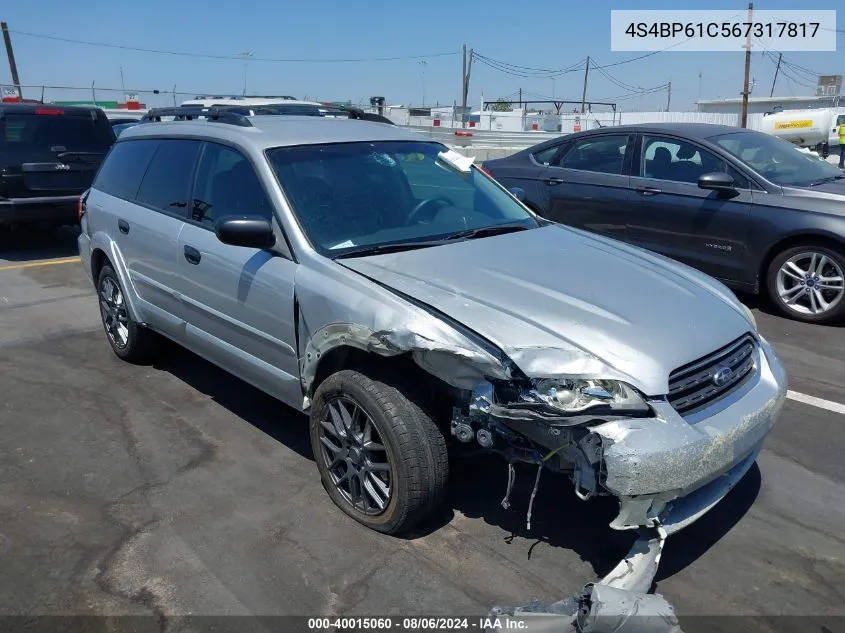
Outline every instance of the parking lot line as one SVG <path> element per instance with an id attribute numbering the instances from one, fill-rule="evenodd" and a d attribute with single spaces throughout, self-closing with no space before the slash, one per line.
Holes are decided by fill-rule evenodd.
<path id="1" fill-rule="evenodd" d="M 0 266 L 0 271 L 22 269 L 54 265 L 77 263 L 81 261 L 79 257 L 72 257 L 68 258 L 65 258 L 32 262 Z"/>
<path id="2" fill-rule="evenodd" d="M 813 396 L 789 390 L 791 391 L 787 391 L 787 398 L 826 410 L 845 415 L 845 405 Z"/>

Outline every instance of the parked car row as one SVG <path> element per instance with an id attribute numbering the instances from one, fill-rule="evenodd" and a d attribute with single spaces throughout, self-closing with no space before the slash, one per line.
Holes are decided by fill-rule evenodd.
<path id="1" fill-rule="evenodd" d="M 246 116 L 220 111 L 210 120 L 147 122 L 122 131 L 80 204 L 79 254 L 96 292 L 106 338 L 117 357 L 137 363 L 159 352 L 160 336 L 172 340 L 309 416 L 312 447 L 322 482 L 335 505 L 359 522 L 382 533 L 405 533 L 437 511 L 447 490 L 449 444 L 499 453 L 508 463 L 510 496 L 514 463 L 536 467 L 535 491 L 544 469 L 565 473 L 579 498 L 616 497 L 620 512 L 610 525 L 618 530 L 663 527 L 662 538 L 689 525 L 719 501 L 752 466 L 784 403 L 788 381 L 774 350 L 759 333 L 752 315 L 722 283 L 695 269 L 612 238 L 548 221 L 529 210 L 509 191 L 455 151 L 396 126 L 313 117 Z M 630 164 L 628 150 L 602 142 L 600 164 Z M 583 203 L 609 195 L 598 184 Z M 589 158 L 581 151 L 572 159 L 581 164 Z"/>
<path id="2" fill-rule="evenodd" d="M 515 189 L 525 204 L 545 218 L 645 248 L 688 264 L 717 278 L 735 290 L 766 293 L 785 316 L 805 322 L 828 323 L 845 319 L 845 175 L 841 170 L 804 152 L 782 139 L 747 129 L 704 124 L 665 124 L 606 128 L 569 135 L 520 151 L 504 159 L 485 161 L 482 167 L 507 187 Z"/>

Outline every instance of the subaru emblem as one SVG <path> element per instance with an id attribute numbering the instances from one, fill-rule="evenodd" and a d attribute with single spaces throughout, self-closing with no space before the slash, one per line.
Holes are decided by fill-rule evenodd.
<path id="1" fill-rule="evenodd" d="M 733 370 L 729 367 L 722 367 L 715 372 L 712 377 L 713 382 L 717 387 L 721 387 L 725 385 L 729 382 L 733 375 Z"/>

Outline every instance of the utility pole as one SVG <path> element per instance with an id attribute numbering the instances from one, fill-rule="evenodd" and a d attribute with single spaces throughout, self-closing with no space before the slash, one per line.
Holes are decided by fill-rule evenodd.
<path id="1" fill-rule="evenodd" d="M 583 91 L 582 96 L 581 113 L 585 113 L 586 97 L 587 93 L 588 77 L 590 62 L 590 57 L 588 56 L 586 61 L 586 65 L 584 79 Z"/>
<path id="2" fill-rule="evenodd" d="M 774 90 L 780 67 L 782 58 L 782 53 L 779 53 L 778 60 L 774 77 L 770 94 L 772 98 Z"/>
<path id="3" fill-rule="evenodd" d="M 520 111 L 522 108 L 522 90 L 520 87 L 519 92 L 519 105 Z"/>
<path id="4" fill-rule="evenodd" d="M 2 32 L 8 59 L 12 81 L 18 93 L 18 97 L 22 99 L 23 98 L 21 85 L 16 65 L 12 44 L 8 27 L 7 22 L 0 22 L 0 28 Z"/>
<path id="5" fill-rule="evenodd" d="M 254 53 L 250 51 L 245 51 L 238 54 L 244 61 L 244 78 L 243 91 L 242 96 L 246 96 L 247 84 L 247 70 L 250 58 L 253 57 Z"/>
<path id="6" fill-rule="evenodd" d="M 469 55 L 466 65 L 466 69 L 464 75 L 462 98 L 462 113 L 466 113 L 471 71 L 474 54 L 474 49 L 470 48 Z M 466 127 L 466 121 L 462 115 L 462 127 Z"/>
<path id="7" fill-rule="evenodd" d="M 746 129 L 747 125 L 748 104 L 749 94 L 749 80 L 751 57 L 751 29 L 749 29 L 747 37 L 746 46 L 744 82 L 741 121 L 741 127 Z M 748 23 L 753 24 L 753 1 L 748 4 Z"/>
<path id="8" fill-rule="evenodd" d="M 670 80 L 668 84 L 667 106 L 666 110 L 668 113 L 670 109 L 671 99 L 671 94 L 672 84 Z"/>
<path id="9" fill-rule="evenodd" d="M 462 73 L 461 86 L 462 102 L 461 121 L 462 123 L 461 128 L 465 127 L 465 114 L 466 90 L 467 60 L 466 44 L 463 45 L 462 64 Z"/>

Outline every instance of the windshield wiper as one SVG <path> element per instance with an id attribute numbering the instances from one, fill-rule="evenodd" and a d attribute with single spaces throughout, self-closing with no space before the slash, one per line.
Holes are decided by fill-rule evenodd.
<path id="1" fill-rule="evenodd" d="M 469 239 L 525 230 L 532 228 L 521 224 L 502 224 L 496 225 L 464 230 L 444 238 L 446 240 Z"/>
<path id="2" fill-rule="evenodd" d="M 443 244 L 443 240 L 431 240 L 429 241 L 415 241 L 399 242 L 366 246 L 348 251 L 337 255 L 333 259 L 339 259 L 353 257 L 404 251 L 429 247 Z"/>
<path id="3" fill-rule="evenodd" d="M 840 174 L 824 178 L 812 182 L 807 186 L 814 186 L 828 182 L 845 178 L 845 175 Z"/>
<path id="4" fill-rule="evenodd" d="M 468 239 L 529 229 L 530 227 L 524 225 L 508 224 L 502 224 L 491 226 L 465 230 L 436 240 L 410 241 L 371 245 L 344 252 L 334 257 L 334 259 L 380 254 L 410 250 L 442 245 L 451 241 L 461 239 Z"/>

